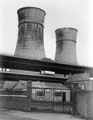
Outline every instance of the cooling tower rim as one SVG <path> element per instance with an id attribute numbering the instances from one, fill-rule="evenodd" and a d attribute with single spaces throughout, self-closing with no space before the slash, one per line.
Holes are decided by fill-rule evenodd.
<path id="1" fill-rule="evenodd" d="M 18 9 L 17 12 L 18 14 L 21 10 L 28 9 L 32 9 L 30 8 L 34 9 L 38 9 L 44 12 L 46 16 L 46 12 L 42 9 L 37 7 L 31 7 L 27 6 L 29 7 L 23 7 Z"/>
<path id="2" fill-rule="evenodd" d="M 72 29 L 78 32 L 79 31 L 75 28 L 71 27 L 62 27 L 64 28 L 59 28 L 54 31 L 56 32 L 60 30 L 68 29 Z"/>

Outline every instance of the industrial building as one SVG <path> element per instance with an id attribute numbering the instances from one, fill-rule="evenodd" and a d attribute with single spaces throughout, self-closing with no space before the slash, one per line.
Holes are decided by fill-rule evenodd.
<path id="1" fill-rule="evenodd" d="M 0 55 L 0 85 L 1 83 L 0 90 L 0 107 L 5 108 L 11 109 L 15 109 L 29 111 L 47 111 L 67 113 L 72 113 L 76 114 L 76 113 L 84 117 L 93 117 L 93 81 L 89 79 L 91 78 L 89 77 L 93 77 L 93 68 L 91 67 L 82 66 L 78 64 L 76 52 L 76 39 L 78 30 L 74 28 L 69 28 L 67 27 L 63 28 L 59 28 L 55 30 L 56 38 L 56 47 L 55 60 L 52 60 L 48 58 L 46 58 L 44 46 L 44 23 L 45 15 L 46 15 L 45 11 L 39 8 L 33 7 L 25 7 L 18 10 L 18 38 L 14 56 L 2 55 Z"/>

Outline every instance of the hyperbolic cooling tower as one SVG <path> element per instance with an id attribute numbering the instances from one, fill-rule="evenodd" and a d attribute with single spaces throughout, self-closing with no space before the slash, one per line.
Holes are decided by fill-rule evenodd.
<path id="1" fill-rule="evenodd" d="M 56 50 L 55 61 L 62 63 L 65 63 L 70 64 L 68 63 L 73 64 L 77 64 L 76 48 L 76 42 L 77 30 L 73 28 L 62 28 L 58 29 L 55 31 L 56 35 Z"/>
<path id="2" fill-rule="evenodd" d="M 19 9 L 17 13 L 18 13 L 18 23 L 19 21 L 18 30 L 18 39 L 16 48 L 15 52 L 15 56 L 24 57 L 22 58 L 40 59 L 45 58 L 45 52 L 44 47 L 43 34 L 44 24 L 43 26 L 45 15 L 46 14 L 45 11 L 39 8 L 33 7 L 25 7 L 20 9 Z"/>

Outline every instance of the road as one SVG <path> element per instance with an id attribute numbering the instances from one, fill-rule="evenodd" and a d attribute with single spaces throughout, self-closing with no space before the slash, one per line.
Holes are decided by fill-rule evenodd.
<path id="1" fill-rule="evenodd" d="M 84 120 L 86 119 L 82 119 L 78 117 L 67 114 L 52 113 L 43 113 L 39 112 L 41 113 L 37 112 L 26 112 L 14 110 L 0 110 L 0 120 Z"/>

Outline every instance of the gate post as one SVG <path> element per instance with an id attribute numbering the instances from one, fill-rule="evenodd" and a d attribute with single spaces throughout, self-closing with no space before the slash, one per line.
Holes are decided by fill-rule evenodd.
<path id="1" fill-rule="evenodd" d="M 72 91 L 72 114 L 76 115 L 74 114 L 76 114 L 76 93 L 74 89 Z"/>
<path id="2" fill-rule="evenodd" d="M 32 81 L 27 81 L 27 106 L 26 110 L 29 111 L 31 110 L 31 103 L 32 91 Z"/>

